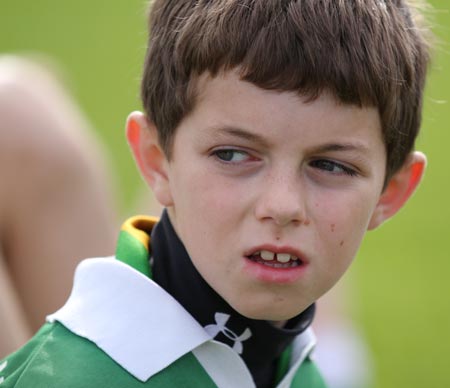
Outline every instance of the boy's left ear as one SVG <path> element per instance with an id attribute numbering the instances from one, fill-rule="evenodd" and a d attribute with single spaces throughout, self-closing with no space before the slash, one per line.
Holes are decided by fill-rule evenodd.
<path id="1" fill-rule="evenodd" d="M 426 165 L 426 157 L 423 153 L 415 151 L 410 154 L 402 168 L 392 176 L 380 197 L 368 226 L 369 230 L 376 228 L 400 210 L 414 192 L 422 179 Z"/>

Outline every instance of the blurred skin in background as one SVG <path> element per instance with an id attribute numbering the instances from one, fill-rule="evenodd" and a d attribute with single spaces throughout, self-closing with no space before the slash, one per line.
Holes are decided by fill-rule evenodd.
<path id="1" fill-rule="evenodd" d="M 0 358 L 20 347 L 44 322 L 46 315 L 57 310 L 67 298 L 71 288 L 74 270 L 78 262 L 85 257 L 103 256 L 113 254 L 118 226 L 113 192 L 108 174 L 109 170 L 101 146 L 96 139 L 87 120 L 51 70 L 30 60 L 12 56 L 0 57 L 0 223 Z M 331 388 L 364 388 L 370 378 L 370 364 L 367 359 L 368 352 L 362 339 L 352 325 L 346 303 L 349 298 L 345 288 L 340 286 L 320 301 L 315 324 L 319 339 L 317 360 Z M 135 208 L 146 214 L 160 215 L 162 209 L 144 188 Z"/>
<path id="2" fill-rule="evenodd" d="M 14 350 L 25 342 L 44 322 L 45 315 L 57 309 L 67 298 L 71 288 L 74 269 L 79 260 L 85 257 L 112 254 L 114 247 L 117 223 L 114 218 L 112 194 L 108 180 L 102 150 L 92 133 L 90 126 L 55 76 L 42 66 L 25 59 L 9 56 L 0 56 L 0 297 L 0 357 Z"/>

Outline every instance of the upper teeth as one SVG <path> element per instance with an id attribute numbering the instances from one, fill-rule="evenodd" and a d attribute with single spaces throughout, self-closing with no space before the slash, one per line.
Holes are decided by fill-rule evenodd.
<path id="1" fill-rule="evenodd" d="M 287 253 L 279 253 L 275 256 L 277 256 L 277 261 L 282 263 L 286 263 L 290 261 L 291 259 L 291 255 Z"/>
<path id="2" fill-rule="evenodd" d="M 269 251 L 264 250 L 260 252 L 261 259 L 262 258 L 264 260 L 270 261 L 274 259 L 275 254 L 274 253 Z"/>
<path id="3" fill-rule="evenodd" d="M 288 253 L 279 253 L 275 254 L 274 252 L 264 250 L 260 252 L 260 256 L 263 260 L 270 261 L 275 260 L 281 263 L 286 263 L 290 261 L 291 260 L 295 260 L 298 258 Z"/>

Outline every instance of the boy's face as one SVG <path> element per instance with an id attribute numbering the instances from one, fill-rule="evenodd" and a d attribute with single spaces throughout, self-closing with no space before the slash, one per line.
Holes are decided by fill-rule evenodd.
<path id="1" fill-rule="evenodd" d="M 278 321 L 289 319 L 302 311 L 332 287 L 348 268 L 368 227 L 378 224 L 372 218 L 383 188 L 386 156 L 377 111 L 373 108 L 362 108 L 339 104 L 328 93 L 309 103 L 294 93 L 266 91 L 239 79 L 232 71 L 213 78 L 203 76 L 198 83 L 199 96 L 194 111 L 179 124 L 174 140 L 172 159 L 161 164 L 156 181 L 151 179 L 157 196 L 168 209 L 171 221 L 197 269 L 212 288 L 240 313 L 251 318 Z"/>

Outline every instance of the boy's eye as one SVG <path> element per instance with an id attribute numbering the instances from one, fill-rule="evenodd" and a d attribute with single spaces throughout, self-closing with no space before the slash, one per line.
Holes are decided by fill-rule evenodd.
<path id="1" fill-rule="evenodd" d="M 232 163 L 237 163 L 245 161 L 250 159 L 250 157 L 248 153 L 244 151 L 232 149 L 223 149 L 221 150 L 217 150 L 213 153 L 216 157 L 222 161 Z"/>
<path id="2" fill-rule="evenodd" d="M 315 160 L 310 163 L 311 166 L 315 168 L 329 172 L 336 175 L 342 175 L 342 174 L 351 176 L 355 176 L 358 174 L 355 170 L 344 165 L 333 161 L 331 160 L 323 159 L 319 159 L 321 160 Z"/>

